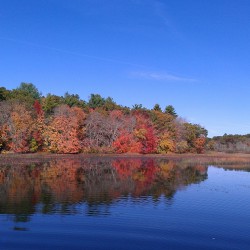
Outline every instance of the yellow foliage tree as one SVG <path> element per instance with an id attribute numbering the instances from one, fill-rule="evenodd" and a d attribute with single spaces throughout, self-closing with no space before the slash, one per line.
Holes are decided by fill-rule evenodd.
<path id="1" fill-rule="evenodd" d="M 175 152 L 175 143 L 171 138 L 170 134 L 167 132 L 165 132 L 161 137 L 159 141 L 157 152 L 160 153 L 162 153 Z"/>

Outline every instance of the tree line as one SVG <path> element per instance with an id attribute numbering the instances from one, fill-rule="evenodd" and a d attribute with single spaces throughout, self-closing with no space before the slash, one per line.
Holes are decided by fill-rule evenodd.
<path id="1" fill-rule="evenodd" d="M 234 134 L 236 135 L 229 134 L 225 134 L 222 136 L 216 136 L 211 139 L 208 140 L 207 144 L 207 148 L 214 151 L 230 153 L 250 153 L 250 134 L 242 135 Z"/>
<path id="2" fill-rule="evenodd" d="M 59 96 L 52 94 L 42 95 L 33 83 L 22 83 L 15 89 L 9 90 L 0 86 L 0 149 L 1 153 L 12 152 L 18 153 L 39 152 L 64 153 L 135 153 L 148 154 L 159 153 L 163 154 L 168 153 L 184 153 L 188 152 L 197 153 L 203 153 L 206 147 L 207 135 L 207 130 L 198 124 L 193 124 L 186 121 L 177 115 L 175 108 L 171 105 L 167 105 L 163 111 L 158 103 L 152 109 L 148 109 L 139 104 L 135 104 L 131 108 L 117 104 L 111 97 L 105 98 L 98 94 L 91 94 L 87 101 L 81 99 L 78 94 L 71 94 L 67 92 L 63 96 Z"/>

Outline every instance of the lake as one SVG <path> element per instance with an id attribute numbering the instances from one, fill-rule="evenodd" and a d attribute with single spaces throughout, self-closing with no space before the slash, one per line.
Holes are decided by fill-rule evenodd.
<path id="1" fill-rule="evenodd" d="M 245 170 L 230 170 L 211 166 L 182 164 L 164 159 L 132 157 L 88 157 L 75 159 L 71 158 L 56 159 L 35 163 L 0 165 L 0 249 L 61 249 L 184 249 L 237 249 L 241 250 L 250 249 L 250 173 Z"/>

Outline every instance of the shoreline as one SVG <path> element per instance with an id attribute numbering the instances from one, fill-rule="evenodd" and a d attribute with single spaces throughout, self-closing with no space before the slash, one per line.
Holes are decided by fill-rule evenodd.
<path id="1" fill-rule="evenodd" d="M 184 154 L 145 154 L 147 155 L 139 154 L 131 154 L 133 153 L 125 154 L 87 154 L 83 153 L 77 154 L 62 154 L 40 153 L 36 153 L 20 154 L 14 153 L 4 154 L 0 154 L 0 165 L 13 164 L 27 164 L 47 162 L 52 160 L 69 159 L 75 159 L 100 158 L 116 158 L 120 159 L 129 158 L 138 158 L 145 159 L 150 158 L 166 160 L 174 161 L 178 163 L 193 164 L 219 165 L 224 165 L 228 166 L 237 164 L 248 165 L 246 167 L 250 169 L 250 159 L 250 154 L 238 153 L 227 153 L 211 152 L 201 154 L 190 154 L 192 153 Z"/>

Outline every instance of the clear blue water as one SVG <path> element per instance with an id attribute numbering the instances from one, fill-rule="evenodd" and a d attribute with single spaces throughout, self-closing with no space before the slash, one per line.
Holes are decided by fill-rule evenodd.
<path id="1" fill-rule="evenodd" d="M 0 166 L 0 249 L 171 249 L 231 249 L 246 250 L 250 248 L 250 172 L 227 170 L 213 166 L 185 166 L 166 161 L 150 159 L 146 160 L 128 158 L 120 159 L 93 159 L 81 160 L 54 160 L 50 162 L 28 165 Z"/>

